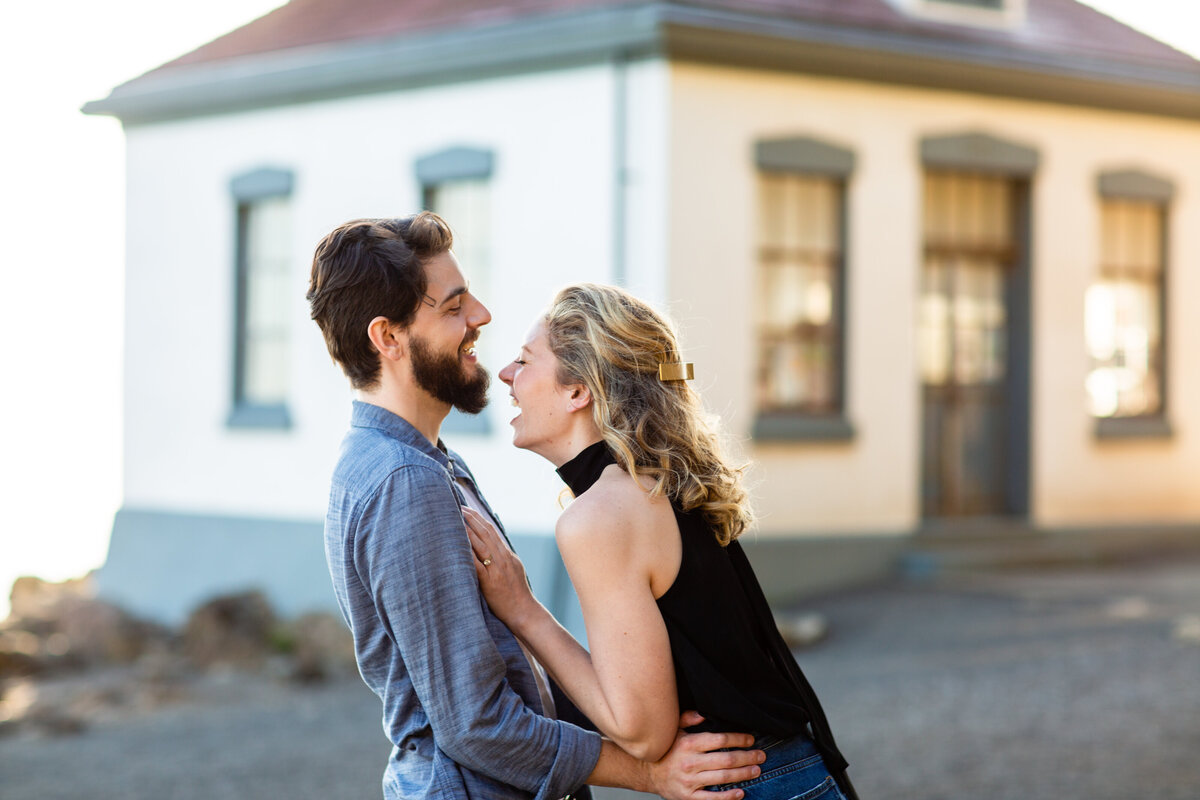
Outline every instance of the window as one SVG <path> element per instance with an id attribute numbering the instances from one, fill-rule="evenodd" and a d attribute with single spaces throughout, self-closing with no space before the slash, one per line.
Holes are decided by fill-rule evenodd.
<path id="1" fill-rule="evenodd" d="M 852 153 L 808 138 L 759 143 L 758 151 L 759 187 L 757 252 L 758 294 L 757 418 L 754 434 L 757 438 L 807 439 L 848 438 L 852 433 L 844 418 L 844 201 L 846 178 L 853 166 Z"/>
<path id="2" fill-rule="evenodd" d="M 290 348 L 288 311 L 296 288 L 291 279 L 291 172 L 264 169 L 235 178 L 231 184 L 236 210 L 235 306 L 233 406 L 228 422 L 231 427 L 286 428 L 291 425 L 286 402 L 289 386 L 288 367 Z"/>
<path id="3" fill-rule="evenodd" d="M 491 180 L 494 158 L 490 151 L 460 147 L 440 151 L 419 159 L 416 164 L 417 178 L 420 184 L 423 207 L 440 215 L 449 223 L 454 235 L 454 253 L 471 283 L 472 292 L 478 297 L 487 298 L 490 293 L 491 259 Z M 466 415 L 453 408 L 441 429 L 448 432 L 486 434 L 491 430 L 486 410 L 476 415 Z M 481 342 L 481 348 L 487 360 L 489 344 L 485 337 Z"/>
<path id="4" fill-rule="evenodd" d="M 926 387 L 958 386 L 983 387 L 1003 383 L 1008 369 L 1008 311 L 1006 305 L 1008 275 L 1015 257 L 1013 183 L 1005 177 L 973 173 L 929 171 L 925 179 L 924 216 L 925 257 L 922 271 L 918 345 L 921 378 Z"/>
<path id="5" fill-rule="evenodd" d="M 890 0 L 893 4 L 914 15 L 942 23 L 996 29 L 1014 29 L 1024 24 L 1027 18 L 1028 0 Z"/>
<path id="6" fill-rule="evenodd" d="M 935 0 L 938 2 L 953 5 L 957 5 L 970 7 L 994 9 L 1003 9 L 1005 4 L 1003 0 Z"/>
<path id="7" fill-rule="evenodd" d="M 1094 283 L 1087 290 L 1085 302 L 1085 338 L 1091 365 L 1086 384 L 1091 413 L 1100 422 L 1100 435 L 1128 435 L 1165 434 L 1165 327 L 1164 323 L 1166 211 L 1171 192 L 1169 184 L 1137 173 L 1108 173 L 1101 176 L 1100 223 L 1100 261 Z"/>
<path id="8" fill-rule="evenodd" d="M 440 215 L 450 224 L 454 235 L 454 253 L 463 269 L 470 279 L 473 293 L 480 298 L 489 295 L 491 223 L 489 181 L 485 179 L 463 179 L 430 184 L 423 187 L 423 207 Z"/>

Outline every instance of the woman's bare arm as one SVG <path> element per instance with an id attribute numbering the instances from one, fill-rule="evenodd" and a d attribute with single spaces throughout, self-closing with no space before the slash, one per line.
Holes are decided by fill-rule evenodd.
<path id="1" fill-rule="evenodd" d="M 600 482 L 574 503 L 561 517 L 556 532 L 559 548 L 582 606 L 591 653 L 580 645 L 528 591 L 522 567 L 490 525 L 476 514 L 465 514 L 479 561 L 490 558 L 490 566 L 477 565 L 481 586 L 493 610 L 534 653 L 575 704 L 614 742 L 637 758 L 653 761 L 665 754 L 676 736 L 679 711 L 668 635 L 652 590 L 652 575 L 659 557 L 663 519 L 665 500 L 652 498 L 629 480 Z"/>

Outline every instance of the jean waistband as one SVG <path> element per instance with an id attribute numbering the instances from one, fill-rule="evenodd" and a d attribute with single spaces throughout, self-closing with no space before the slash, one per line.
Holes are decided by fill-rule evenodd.
<path id="1" fill-rule="evenodd" d="M 770 769 L 775 765 L 804 759 L 819 753 L 812 737 L 806 731 L 791 736 L 769 735 L 756 736 L 753 749 L 763 750 L 766 755 L 766 760 L 761 766 L 764 772 Z"/>

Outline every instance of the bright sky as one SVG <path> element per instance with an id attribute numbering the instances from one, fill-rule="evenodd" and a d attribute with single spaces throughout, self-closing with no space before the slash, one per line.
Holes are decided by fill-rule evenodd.
<path id="1" fill-rule="evenodd" d="M 123 136 L 116 120 L 84 116 L 77 111 L 86 101 L 101 98 L 113 87 L 281 5 L 280 0 L 208 0 L 188 3 L 157 0 L 67 0 L 56 3 L 13 3 L 4 11 L 5 24 L 0 30 L 0 93 L 6 110 L 0 128 L 0 238 L 4 267 L 0 343 L 6 380 L 0 402 L 0 620 L 8 614 L 8 588 L 18 575 L 35 574 L 54 581 L 78 576 L 104 563 L 113 515 L 120 504 L 121 315 L 124 248 Z M 1091 0 L 1090 4 L 1200 58 L 1200 4 L 1192 0 Z"/>

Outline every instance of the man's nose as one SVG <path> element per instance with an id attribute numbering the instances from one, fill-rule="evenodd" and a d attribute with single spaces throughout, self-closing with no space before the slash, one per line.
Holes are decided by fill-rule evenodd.
<path id="1" fill-rule="evenodd" d="M 491 313 L 483 303 L 477 300 L 471 318 L 471 325 L 474 327 L 481 327 L 487 324 L 491 321 L 492 317 Z"/>

